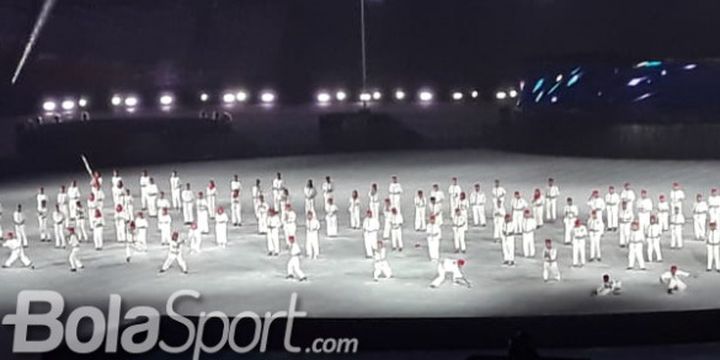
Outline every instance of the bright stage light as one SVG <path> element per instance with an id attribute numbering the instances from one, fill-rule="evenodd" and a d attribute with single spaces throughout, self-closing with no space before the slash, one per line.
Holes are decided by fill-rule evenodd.
<path id="1" fill-rule="evenodd" d="M 507 98 L 507 93 L 504 91 L 498 91 L 496 94 L 496 99 L 501 100 L 503 100 Z"/>
<path id="2" fill-rule="evenodd" d="M 75 101 L 71 100 L 64 100 L 61 104 L 62 109 L 66 111 L 70 111 L 74 109 L 75 109 L 76 104 Z"/>
<path id="3" fill-rule="evenodd" d="M 275 94 L 271 92 L 265 92 L 263 93 L 262 93 L 260 98 L 262 102 L 267 104 L 271 103 L 275 101 Z"/>
<path id="4" fill-rule="evenodd" d="M 463 94 L 460 92 L 453 92 L 452 95 L 452 99 L 456 101 L 459 101 L 463 99 Z"/>
<path id="5" fill-rule="evenodd" d="M 122 104 L 123 102 L 123 98 L 118 95 L 114 95 L 111 99 L 111 104 L 114 106 L 118 106 Z"/>
<path id="6" fill-rule="evenodd" d="M 424 90 L 419 93 L 419 99 L 423 102 L 429 102 L 433 100 L 434 96 L 432 92 L 428 90 Z"/>
<path id="7" fill-rule="evenodd" d="M 50 112 L 54 111 L 57 107 L 57 104 L 53 101 L 45 101 L 42 106 L 43 110 L 47 111 L 45 112 Z"/>
<path id="8" fill-rule="evenodd" d="M 471 93 L 471 97 L 474 99 L 478 97 L 479 96 L 479 92 L 477 90 L 473 90 Z"/>
<path id="9" fill-rule="evenodd" d="M 317 95 L 317 101 L 322 104 L 326 104 L 330 102 L 331 98 L 330 94 L 326 92 L 322 92 Z"/>
<path id="10" fill-rule="evenodd" d="M 162 95 L 159 100 L 161 105 L 165 106 L 169 106 L 173 104 L 174 100 L 174 98 L 172 95 L 166 94 L 164 95 Z"/>
<path id="11" fill-rule="evenodd" d="M 239 102 L 244 102 L 248 100 L 248 93 L 244 91 L 240 91 L 235 94 L 235 99 Z"/>
<path id="12" fill-rule="evenodd" d="M 84 108 L 87 107 L 88 103 L 88 100 L 85 98 L 80 98 L 78 101 L 78 105 L 80 108 Z"/>
<path id="13" fill-rule="evenodd" d="M 510 98 L 516 98 L 518 96 L 518 92 L 517 91 L 513 89 L 514 90 L 510 90 L 509 93 Z"/>
<path id="14" fill-rule="evenodd" d="M 341 90 L 336 92 L 335 96 L 338 101 L 343 101 L 347 99 L 347 94 L 346 92 Z"/>
<path id="15" fill-rule="evenodd" d="M 563 80 L 563 76 L 562 74 L 558 74 L 556 77 L 556 82 L 559 82 Z"/>
<path id="16" fill-rule="evenodd" d="M 137 97 L 133 96 L 130 96 L 126 98 L 124 102 L 127 107 L 136 107 L 139 101 Z"/>
<path id="17" fill-rule="evenodd" d="M 235 102 L 236 101 L 236 97 L 235 94 L 229 93 L 224 93 L 222 99 L 225 104 L 230 104 Z"/>
<path id="18" fill-rule="evenodd" d="M 406 95 L 404 91 L 402 90 L 398 90 L 395 92 L 395 96 L 396 100 L 400 100 L 401 101 L 405 99 L 406 97 Z"/>
<path id="19" fill-rule="evenodd" d="M 202 102 L 207 102 L 209 99 L 209 95 L 206 93 L 202 93 L 200 96 L 201 103 Z"/>
<path id="20" fill-rule="evenodd" d="M 372 94 L 372 99 L 377 101 L 381 99 L 382 97 L 382 96 L 381 92 L 377 91 L 374 91 Z"/>
<path id="21" fill-rule="evenodd" d="M 365 92 L 364 92 L 360 94 L 359 99 L 364 102 L 367 102 L 372 100 L 372 94 Z"/>

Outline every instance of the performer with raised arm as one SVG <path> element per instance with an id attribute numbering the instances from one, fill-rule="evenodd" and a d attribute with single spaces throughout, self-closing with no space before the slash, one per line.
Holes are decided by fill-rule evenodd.
<path id="1" fill-rule="evenodd" d="M 161 273 L 165 272 L 176 262 L 184 274 L 188 274 L 188 268 L 187 264 L 184 259 L 183 254 L 184 240 L 180 239 L 178 232 L 173 232 L 171 238 L 170 244 L 168 248 L 168 255 L 164 263 L 159 271 Z"/>

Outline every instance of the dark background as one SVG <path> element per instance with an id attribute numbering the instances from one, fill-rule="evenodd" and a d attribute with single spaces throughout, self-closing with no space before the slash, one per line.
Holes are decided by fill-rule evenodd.
<path id="1" fill-rule="evenodd" d="M 43 2 L 39 0 L 0 0 L 0 103 L 0 115 L 35 111 L 43 96 L 79 93 L 107 97 L 111 91 L 132 90 L 142 91 L 167 90 L 190 93 L 203 89 L 219 91 L 226 87 L 241 85 L 256 91 L 267 86 L 278 91 L 283 102 L 309 102 L 320 87 L 357 89 L 360 85 L 359 0 L 59 0 L 16 87 L 9 87 L 11 77 Z M 720 54 L 720 43 L 715 39 L 720 30 L 720 2 L 701 0 L 668 1 L 662 0 L 606 1 L 574 0 L 367 0 L 369 84 L 387 88 L 401 86 L 411 89 L 426 85 L 447 89 L 472 85 L 487 89 L 517 81 L 525 69 L 549 62 L 589 59 L 635 60 L 649 58 L 710 58 Z"/>

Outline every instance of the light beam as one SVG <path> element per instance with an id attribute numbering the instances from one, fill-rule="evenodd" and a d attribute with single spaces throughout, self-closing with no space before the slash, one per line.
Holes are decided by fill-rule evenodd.
<path id="1" fill-rule="evenodd" d="M 39 37 L 41 31 L 56 1 L 57 0 L 45 0 L 43 6 L 34 26 L 29 39 L 26 45 L 22 56 L 17 66 L 11 81 L 11 85 L 14 85 L 17 81 L 26 61 Z"/>

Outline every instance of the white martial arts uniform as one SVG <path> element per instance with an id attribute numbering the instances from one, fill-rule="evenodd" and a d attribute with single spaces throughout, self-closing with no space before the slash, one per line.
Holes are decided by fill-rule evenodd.
<path id="1" fill-rule="evenodd" d="M 3 267 L 11 267 L 19 259 L 24 266 L 34 268 L 32 262 L 29 258 L 25 253 L 24 248 L 20 241 L 14 237 L 9 239 L 4 242 L 3 247 L 10 249 L 10 256 L 3 265 Z"/>
<path id="2" fill-rule="evenodd" d="M 683 291 L 687 289 L 687 285 L 680 279 L 683 277 L 689 277 L 690 273 L 677 269 L 674 275 L 671 271 L 664 272 L 660 277 L 660 282 L 665 285 L 667 289 L 670 293 L 678 291 Z"/>
<path id="3" fill-rule="evenodd" d="M 373 250 L 373 258 L 374 260 L 373 265 L 374 269 L 373 274 L 373 280 L 378 281 L 381 275 L 387 278 L 392 278 L 392 270 L 386 257 L 386 250 L 384 246 L 378 248 Z"/>
<path id="4" fill-rule="evenodd" d="M 148 196 L 147 192 L 148 186 L 150 183 L 150 177 L 146 175 L 142 175 L 139 182 L 140 184 L 141 204 L 141 208 L 145 211 L 148 207 Z"/>
<path id="5" fill-rule="evenodd" d="M 2 226 L 2 216 L 3 210 L 1 202 L 0 205 L 0 239 L 2 239 L 4 238 L 4 234 Z"/>
<path id="6" fill-rule="evenodd" d="M 296 237 L 297 227 L 297 216 L 294 210 L 290 209 L 285 211 L 282 216 L 282 220 L 285 240 L 288 247 L 290 244 L 289 237 Z"/>
<path id="7" fill-rule="evenodd" d="M 57 196 L 57 203 L 63 216 L 63 226 L 67 226 L 69 223 L 69 215 L 68 200 L 67 193 L 65 192 L 59 192 Z"/>
<path id="8" fill-rule="evenodd" d="M 658 210 L 657 216 L 658 222 L 663 232 L 668 231 L 669 229 L 670 205 L 667 201 L 659 201 L 657 204 L 657 212 Z"/>
<path id="9" fill-rule="evenodd" d="M 441 226 L 437 223 L 429 223 L 426 230 L 427 234 L 427 238 L 428 254 L 431 261 L 438 261 L 440 252 L 440 243 L 442 236 L 442 231 Z"/>
<path id="10" fill-rule="evenodd" d="M 81 196 L 79 188 L 75 185 L 70 185 L 67 190 L 68 206 L 68 215 L 71 220 L 74 220 L 76 217 L 77 202 L 79 201 Z"/>
<path id="11" fill-rule="evenodd" d="M 64 230 L 65 228 L 65 220 L 66 218 L 62 211 L 55 210 L 53 213 L 53 218 L 55 241 L 55 248 L 61 248 L 59 247 L 66 248 L 66 242 Z"/>
<path id="12" fill-rule="evenodd" d="M 492 188 L 491 193 L 493 202 L 496 206 L 498 200 L 500 200 L 502 205 L 506 204 L 505 203 L 506 190 L 501 186 L 497 186 Z"/>
<path id="13" fill-rule="evenodd" d="M 453 283 L 461 284 L 469 287 L 470 285 L 465 278 L 465 277 L 457 260 L 453 259 L 443 259 L 441 263 L 440 261 L 437 266 L 437 277 L 431 282 L 431 287 L 436 288 L 440 286 L 446 279 L 447 275 L 451 275 L 451 279 Z"/>
<path id="14" fill-rule="evenodd" d="M 207 200 L 204 198 L 199 198 L 196 200 L 197 216 L 197 225 L 199 229 L 202 234 L 208 234 L 210 230 L 209 229 L 209 210 Z"/>
<path id="15" fill-rule="evenodd" d="M 444 225 L 442 209 L 442 204 L 436 201 L 435 203 L 430 202 L 429 207 L 430 216 L 434 216 L 435 218 L 436 224 L 440 225 Z"/>
<path id="16" fill-rule="evenodd" d="M 272 180 L 272 184 L 271 188 L 273 197 L 272 201 L 275 209 L 282 209 L 280 206 L 280 198 L 283 191 L 283 182 L 282 178 L 278 179 L 277 177 Z"/>
<path id="17" fill-rule="evenodd" d="M 590 215 L 594 211 L 597 213 L 598 217 L 601 217 L 606 205 L 604 200 L 598 196 L 597 198 L 593 197 L 588 201 L 589 213 Z"/>
<path id="18" fill-rule="evenodd" d="M 586 261 L 586 240 L 588 236 L 588 231 L 586 225 L 582 225 L 573 227 L 572 236 L 572 240 L 573 266 L 584 266 Z"/>
<path id="19" fill-rule="evenodd" d="M 519 225 L 512 221 L 504 221 L 502 225 L 502 247 L 503 263 L 507 265 L 513 265 L 515 257 L 515 237 L 519 230 Z"/>
<path id="20" fill-rule="evenodd" d="M 171 240 L 169 245 L 167 258 L 161 268 L 160 272 L 166 272 L 175 262 L 180 267 L 183 272 L 187 274 L 188 270 L 188 266 L 184 259 L 183 254 L 183 242 L 179 241 Z"/>
<path id="21" fill-rule="evenodd" d="M 114 221 L 116 233 L 116 242 L 125 242 L 126 240 L 128 219 L 126 211 L 122 211 L 118 212 L 116 209 L 114 216 Z"/>
<path id="22" fill-rule="evenodd" d="M 171 174 L 170 181 L 171 197 L 172 207 L 175 209 L 180 209 L 182 202 L 181 196 L 182 190 L 181 186 L 181 181 L 179 177 Z"/>
<path id="23" fill-rule="evenodd" d="M 416 231 L 425 231 L 427 226 L 426 219 L 427 201 L 426 197 L 420 197 L 416 195 L 414 199 L 415 213 L 414 223 L 414 227 Z"/>
<path id="24" fill-rule="evenodd" d="M 238 190 L 236 197 L 233 190 L 231 197 L 231 212 L 232 224 L 235 226 L 240 226 L 242 223 L 242 217 L 241 194 Z"/>
<path id="25" fill-rule="evenodd" d="M 466 232 L 468 229 L 467 218 L 462 212 L 459 214 L 453 212 L 452 221 L 454 247 L 456 252 L 466 252 Z"/>
<path id="26" fill-rule="evenodd" d="M 431 190 L 430 195 L 431 198 L 434 197 L 436 201 L 437 209 L 438 214 L 442 215 L 443 205 L 445 201 L 445 195 L 443 191 L 438 189 L 439 190 Z"/>
<path id="27" fill-rule="evenodd" d="M 182 191 L 182 206 L 183 220 L 186 225 L 188 225 L 194 222 L 194 195 L 192 191 L 187 189 Z"/>
<path id="28" fill-rule="evenodd" d="M 70 248 L 68 259 L 69 264 L 71 271 L 76 271 L 79 267 L 80 269 L 84 268 L 84 267 L 80 259 L 79 261 L 78 255 L 80 248 L 80 243 L 78 238 L 76 234 L 71 234 L 69 237 L 68 244 Z"/>
<path id="29" fill-rule="evenodd" d="M 678 208 L 680 211 L 680 213 L 683 213 L 683 203 L 685 199 L 685 194 L 683 190 L 681 189 L 673 189 L 670 193 L 670 199 L 671 207 L 674 208 Z"/>
<path id="30" fill-rule="evenodd" d="M 457 184 L 451 184 L 448 189 L 448 194 L 450 205 L 450 212 L 451 216 L 453 215 L 455 211 L 459 206 L 460 192 L 461 194 L 462 190 L 461 187 Z"/>
<path id="31" fill-rule="evenodd" d="M 642 197 L 637 201 L 636 205 L 638 213 L 638 222 L 641 230 L 644 231 L 646 230 L 650 223 L 650 218 L 653 208 L 653 202 L 649 197 L 643 198 Z"/>
<path id="32" fill-rule="evenodd" d="M 591 218 L 588 222 L 588 229 L 590 244 L 590 261 L 596 260 L 600 261 L 602 260 L 601 245 L 601 241 L 605 228 L 604 223 L 601 216 L 602 212 L 596 212 L 596 218 Z"/>
<path id="33" fill-rule="evenodd" d="M 301 270 L 300 263 L 300 255 L 302 254 L 302 250 L 296 241 L 291 244 L 290 249 L 290 256 L 287 265 L 287 274 L 288 278 L 295 278 L 301 280 L 301 281 L 306 279 L 305 273 Z"/>
<path id="34" fill-rule="evenodd" d="M 267 224 L 269 207 L 265 201 L 262 201 L 257 204 L 256 208 L 256 212 L 258 228 L 258 234 L 267 234 Z"/>
<path id="35" fill-rule="evenodd" d="M 172 209 L 172 205 L 168 199 L 164 197 L 164 194 L 161 194 L 159 198 L 157 199 L 156 203 L 156 207 L 157 211 L 156 216 L 157 217 L 162 210 L 166 208 L 170 211 Z"/>
<path id="36" fill-rule="evenodd" d="M 308 214 L 307 213 L 312 211 L 313 215 L 318 215 L 316 214 L 315 205 L 315 199 L 317 195 L 317 192 L 315 188 L 306 186 L 304 189 L 305 203 L 305 210 L 304 214 Z"/>
<path id="37" fill-rule="evenodd" d="M 220 247 L 225 248 L 227 245 L 227 231 L 229 219 L 227 213 L 223 212 L 224 213 L 216 215 L 215 220 L 215 226 L 216 244 Z"/>
<path id="38" fill-rule="evenodd" d="M 390 198 L 391 206 L 398 209 L 399 212 L 401 208 L 401 196 L 403 192 L 402 185 L 398 182 L 391 182 L 388 188 L 389 198 Z"/>
<path id="39" fill-rule="evenodd" d="M 172 232 L 171 228 L 172 224 L 172 218 L 169 213 L 165 214 L 161 214 L 158 218 L 158 228 L 160 229 L 161 237 L 161 244 L 166 245 L 170 243 Z"/>
<path id="40" fill-rule="evenodd" d="M 280 217 L 278 213 L 269 214 L 267 218 L 267 235 L 266 233 L 268 255 L 273 255 L 277 256 L 280 252 L 279 241 L 279 233 L 281 225 L 282 225 Z"/>
<path id="41" fill-rule="evenodd" d="M 653 262 L 653 257 L 658 262 L 662 262 L 661 244 L 662 228 L 659 223 L 651 223 L 646 230 L 647 248 L 647 256 L 649 262 Z"/>
<path id="42" fill-rule="evenodd" d="M 253 202 L 253 207 L 256 219 L 257 218 L 259 218 L 258 209 L 259 204 L 260 206 L 260 196 L 263 195 L 263 192 L 259 185 L 255 184 L 251 189 L 252 198 Z M 268 199 L 264 199 L 265 201 Z"/>
<path id="43" fill-rule="evenodd" d="M 628 265 L 628 269 L 634 268 L 636 263 L 637 263 L 643 271 L 645 269 L 645 265 L 643 249 L 643 245 L 645 241 L 645 237 L 643 232 L 640 228 L 636 230 L 631 230 L 629 241 Z"/>
<path id="44" fill-rule="evenodd" d="M 24 214 L 20 211 L 15 211 L 13 214 L 13 221 L 15 233 L 16 238 L 20 241 L 23 247 L 28 247 L 28 242 L 27 237 L 25 231 L 25 218 Z"/>
<path id="45" fill-rule="evenodd" d="M 306 250 L 308 258 L 313 259 L 317 259 L 319 255 L 319 236 L 321 225 L 317 218 L 313 217 L 312 219 L 306 222 Z"/>
<path id="46" fill-rule="evenodd" d="M 543 217 L 545 198 L 541 195 L 538 197 L 533 197 L 532 204 L 532 214 L 535 221 L 537 227 L 540 227 L 544 225 L 544 215 Z"/>
<path id="47" fill-rule="evenodd" d="M 498 207 L 496 202 L 493 207 L 493 238 L 496 242 L 500 240 L 502 236 L 502 230 L 506 213 L 507 213 L 505 207 L 501 205 L 502 206 Z"/>
<path id="48" fill-rule="evenodd" d="M 88 241 L 88 235 L 86 227 L 86 214 L 84 210 L 80 205 L 76 209 L 76 214 L 75 225 L 80 242 L 81 241 Z"/>
<path id="49" fill-rule="evenodd" d="M 625 209 L 620 209 L 619 214 L 619 221 L 620 225 L 619 230 L 619 244 L 621 247 L 625 247 L 629 241 L 631 230 L 631 225 L 634 220 L 634 213 L 628 205 Z"/>
<path id="50" fill-rule="evenodd" d="M 117 207 L 117 205 L 122 205 L 124 204 L 123 199 L 123 195 L 124 197 L 126 191 L 124 187 L 120 187 L 114 186 L 111 189 L 111 194 L 113 202 L 113 207 Z"/>
<path id="51" fill-rule="evenodd" d="M 720 271 L 720 229 L 716 228 L 717 229 L 709 229 L 708 234 L 706 241 L 707 253 L 707 270 L 709 271 L 713 269 L 713 266 L 716 271 Z"/>
<path id="52" fill-rule="evenodd" d="M 326 232 L 328 237 L 333 237 L 337 236 L 337 207 L 334 203 L 326 206 L 326 214 L 325 218 L 326 222 Z"/>
<path id="53" fill-rule="evenodd" d="M 685 224 L 685 218 L 682 213 L 672 214 L 670 220 L 671 242 L 671 248 L 683 248 L 683 228 Z"/>
<path id="54" fill-rule="evenodd" d="M 402 224 L 403 226 L 404 220 L 402 215 L 399 211 L 396 213 L 390 213 L 389 216 L 390 230 L 392 249 L 402 251 L 404 246 L 403 241 Z"/>
<path id="55" fill-rule="evenodd" d="M 44 207 L 41 202 L 37 209 L 38 224 L 41 242 L 50 241 L 50 237 L 48 233 L 47 222 L 48 210 L 46 204 Z M 0 227 L 0 231 L 2 231 L 1 229 Z M 44 203 L 47 204 L 47 202 Z"/>
<path id="56" fill-rule="evenodd" d="M 139 252 L 145 252 L 147 249 L 147 234 L 149 225 L 148 220 L 144 217 L 137 217 L 135 220 L 136 231 L 135 242 L 135 249 Z"/>
<path id="57" fill-rule="evenodd" d="M 373 251 L 376 247 L 378 238 L 378 234 L 380 227 L 379 222 L 376 217 L 366 217 L 363 222 L 363 241 L 364 245 L 365 255 L 368 258 L 372 257 Z"/>
<path id="58" fill-rule="evenodd" d="M 613 192 L 614 193 L 608 193 L 605 195 L 606 215 L 607 227 L 614 230 L 618 228 L 619 215 L 620 203 L 620 197 L 617 193 Z"/>
<path id="59" fill-rule="evenodd" d="M 148 216 L 153 217 L 157 217 L 158 212 L 157 201 L 159 192 L 157 184 L 153 183 L 149 183 L 146 188 L 146 199 L 147 203 L 146 203 L 148 211 Z"/>
<path id="60" fill-rule="evenodd" d="M 717 223 L 720 216 L 720 195 L 712 195 L 707 198 L 708 210 L 708 217 L 709 219 L 708 223 L 713 222 Z"/>
<path id="61" fill-rule="evenodd" d="M 572 241 L 572 232 L 574 228 L 577 218 L 579 214 L 578 206 L 574 205 L 565 205 L 563 210 L 564 234 L 564 243 L 569 245 Z"/>
<path id="62" fill-rule="evenodd" d="M 695 202 L 693 206 L 693 214 L 694 234 L 696 240 L 702 240 L 705 238 L 706 230 L 707 215 L 708 211 L 708 204 L 704 201 L 699 202 Z"/>
<path id="63" fill-rule="evenodd" d="M 216 199 L 217 199 L 217 186 L 208 186 L 206 189 L 205 199 L 206 199 L 208 210 L 208 214 L 210 219 L 215 219 L 217 211 Z"/>
<path id="64" fill-rule="evenodd" d="M 594 291 L 595 296 L 618 295 L 622 292 L 622 281 L 611 280 L 604 283 Z"/>
<path id="65" fill-rule="evenodd" d="M 522 243 L 523 253 L 524 257 L 534 257 L 536 252 L 535 247 L 535 237 L 534 235 L 537 228 L 536 218 L 532 217 L 524 217 L 521 224 L 522 236 Z"/>
<path id="66" fill-rule="evenodd" d="M 91 225 L 93 233 L 93 239 L 94 245 L 96 250 L 99 250 L 103 248 L 103 239 L 104 223 L 104 219 L 102 215 L 100 217 L 94 216 L 91 219 Z"/>
<path id="67" fill-rule="evenodd" d="M 543 268 L 543 277 L 544 281 L 548 281 L 551 275 L 557 281 L 561 281 L 561 276 L 558 265 L 557 260 L 557 249 L 553 248 L 548 249 L 547 246 L 543 252 L 543 261 L 544 259 Z"/>
<path id="68" fill-rule="evenodd" d="M 187 240 L 190 244 L 191 253 L 196 254 L 202 252 L 202 235 L 200 231 L 197 227 L 193 230 L 192 226 L 188 228 L 187 236 Z"/>
<path id="69" fill-rule="evenodd" d="M 369 208 L 372 212 L 375 218 L 379 218 L 380 214 L 380 205 L 379 194 L 376 192 L 373 193 L 372 190 L 368 193 Z"/>
<path id="70" fill-rule="evenodd" d="M 359 197 L 355 198 L 351 197 L 349 200 L 349 204 L 348 209 L 350 220 L 350 228 L 355 229 L 359 229 L 361 224 L 360 215 L 360 211 L 361 205 Z"/>
<path id="71" fill-rule="evenodd" d="M 486 226 L 486 216 L 485 211 L 486 197 L 483 191 L 473 191 L 469 197 L 470 205 L 472 210 L 473 218 L 473 224 L 475 225 Z"/>
<path id="72" fill-rule="evenodd" d="M 634 208 L 634 204 L 636 197 L 634 190 L 630 189 L 623 189 L 620 194 L 621 203 L 626 201 L 628 208 L 632 209 Z"/>
<path id="73" fill-rule="evenodd" d="M 521 226 L 523 220 L 524 212 L 528 207 L 527 201 L 523 198 L 517 198 L 513 197 L 511 200 L 512 218 L 517 228 Z"/>
<path id="74" fill-rule="evenodd" d="M 560 195 L 559 188 L 555 185 L 546 187 L 546 192 L 545 196 L 546 200 L 546 216 L 547 220 L 551 221 L 555 221 L 557 218 L 557 199 Z"/>
<path id="75" fill-rule="evenodd" d="M 331 182 L 325 182 L 322 184 L 322 188 L 324 203 L 324 208 L 327 213 L 328 210 L 328 200 L 331 198 L 335 199 L 334 198 L 334 184 Z"/>

